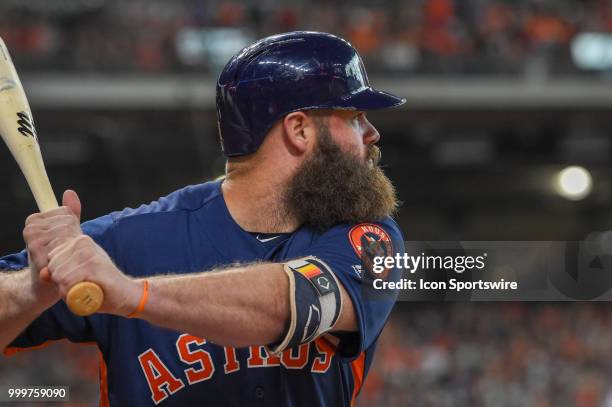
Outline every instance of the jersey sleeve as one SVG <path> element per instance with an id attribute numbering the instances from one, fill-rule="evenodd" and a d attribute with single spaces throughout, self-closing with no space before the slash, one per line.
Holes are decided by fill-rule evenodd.
<path id="1" fill-rule="evenodd" d="M 91 317 L 78 317 L 71 313 L 63 301 L 60 301 L 45 311 L 28 326 L 5 350 L 5 354 L 10 354 L 21 349 L 40 346 L 49 341 L 61 339 L 67 339 L 73 342 L 90 342 L 95 341 Z M 84 233 L 90 236 L 112 256 L 113 247 L 111 230 L 113 223 L 112 218 L 108 215 L 82 224 L 82 229 Z M 27 254 L 25 250 L 18 253 L 5 256 L 0 258 L 0 273 L 20 270 L 28 266 Z"/>
<path id="2" fill-rule="evenodd" d="M 374 284 L 374 280 L 399 281 L 401 277 L 401 270 L 394 268 L 374 271 L 373 265 L 374 257 L 403 255 L 405 250 L 404 239 L 395 221 L 389 218 L 381 222 L 354 225 L 338 226 L 320 236 L 314 243 L 310 250 L 311 254 L 323 260 L 332 270 L 351 298 L 357 316 L 359 333 L 333 333 L 340 341 L 337 352 L 344 358 L 350 361 L 374 344 L 388 319 L 397 296 L 397 290 L 383 289 L 374 289 L 381 284 Z"/>

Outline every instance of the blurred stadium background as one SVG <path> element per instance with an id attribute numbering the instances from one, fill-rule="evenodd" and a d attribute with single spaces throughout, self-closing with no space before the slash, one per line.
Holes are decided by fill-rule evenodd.
<path id="1" fill-rule="evenodd" d="M 202 182 L 222 173 L 224 161 L 217 143 L 214 97 L 215 75 L 234 52 L 261 36 L 297 29 L 329 31 L 349 39 L 363 55 L 372 83 L 409 99 L 400 111 L 369 114 L 382 135 L 383 162 L 403 201 L 399 221 L 408 240 L 570 240 L 595 239 L 612 255 L 612 162 L 612 0 L 447 0 L 295 1 L 290 5 L 280 1 L 98 0 L 3 0 L 0 4 L 0 33 L 11 51 L 30 99 L 49 173 L 57 193 L 68 187 L 78 190 L 84 202 L 84 219 L 152 200 L 186 184 Z M 378 358 L 357 406 L 612 406 L 612 317 L 607 303 L 538 304 L 504 303 L 399 303 L 380 343 Z M 71 384 L 74 407 L 97 404 L 97 352 L 82 347 L 57 344 L 48 349 L 0 360 L 0 384 Z M 36 210 L 29 191 L 7 149 L 0 148 L 1 219 L 0 242 L 3 254 L 22 249 L 21 230 L 25 217 Z M 559 172 L 570 165 L 584 169 L 572 173 L 559 186 Z"/>

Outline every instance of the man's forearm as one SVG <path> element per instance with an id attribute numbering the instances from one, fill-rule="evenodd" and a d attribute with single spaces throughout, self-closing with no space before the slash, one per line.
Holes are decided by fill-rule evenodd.
<path id="1" fill-rule="evenodd" d="M 148 300 L 143 311 L 139 306 L 145 285 L 142 279 L 135 279 L 122 273 L 105 251 L 88 236 L 80 236 L 66 242 L 51 252 L 48 267 L 52 281 L 56 286 L 59 297 L 64 298 L 74 284 L 84 281 L 90 281 L 102 286 L 105 298 L 100 312 L 129 317 L 138 310 L 138 317 L 158 326 L 202 337 L 216 344 L 238 347 L 273 344 L 281 339 L 286 332 L 291 316 L 289 278 L 282 263 L 261 263 L 227 269 L 196 274 L 148 277 Z M 352 306 L 340 306 L 341 313 L 333 328 L 344 331 L 357 331 L 356 315 Z M 340 287 L 342 303 L 351 304 L 348 294 Z"/>
<path id="2" fill-rule="evenodd" d="M 31 273 L 29 269 L 24 269 L 23 271 L 0 273 L 0 354 L 12 340 L 13 340 L 38 316 L 51 304 L 43 302 L 36 294 L 31 279 Z"/>
<path id="3" fill-rule="evenodd" d="M 149 298 L 143 312 L 139 317 L 157 325 L 203 337 L 212 342 L 222 345 L 239 347 L 258 344 L 265 345 L 277 341 L 283 334 L 290 315 L 288 288 L 289 282 L 282 265 L 269 263 L 236 268 L 217 272 L 210 272 L 194 275 L 157 277 L 149 280 Z"/>

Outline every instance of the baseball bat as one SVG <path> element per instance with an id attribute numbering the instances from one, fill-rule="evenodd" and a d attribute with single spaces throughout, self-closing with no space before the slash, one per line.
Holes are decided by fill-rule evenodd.
<path id="1" fill-rule="evenodd" d="M 17 162 L 28 183 L 40 211 L 44 212 L 58 207 L 58 203 L 54 194 L 45 169 L 31 112 L 25 93 L 4 41 L 0 37 L 0 135 L 7 145 L 11 153 Z M 82 282 L 72 286 L 67 295 L 66 301 L 69 308 L 75 315 L 86 316 L 95 313 L 103 303 L 104 297 L 102 289 L 96 284 L 91 282 Z"/>

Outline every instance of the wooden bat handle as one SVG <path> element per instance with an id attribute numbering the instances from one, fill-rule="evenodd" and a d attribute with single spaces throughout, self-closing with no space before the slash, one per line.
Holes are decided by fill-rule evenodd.
<path id="1" fill-rule="evenodd" d="M 102 289 L 97 284 L 86 281 L 75 284 L 68 292 L 66 300 L 69 308 L 75 315 L 84 316 L 88 316 L 97 312 L 103 303 L 104 299 L 104 295 Z M 40 272 L 40 278 L 47 282 L 51 282 L 51 277 L 47 267 L 44 267 Z"/>

